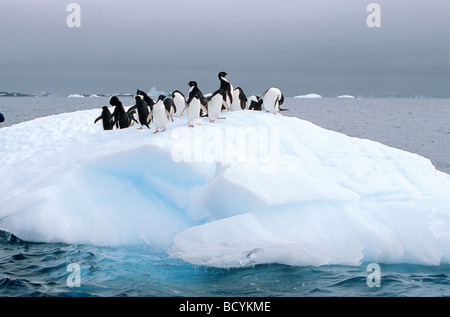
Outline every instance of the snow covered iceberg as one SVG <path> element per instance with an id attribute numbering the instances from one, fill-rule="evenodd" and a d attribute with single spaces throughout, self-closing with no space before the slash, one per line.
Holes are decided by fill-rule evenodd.
<path id="1" fill-rule="evenodd" d="M 136 126 L 121 130 L 103 131 L 100 123 L 92 124 L 100 113 L 101 109 L 81 111 L 38 119 L 0 129 L 0 165 L 2 169 L 2 181 L 0 185 L 0 229 L 8 231 L 25 240 L 47 242 L 84 243 L 99 245 L 127 245 L 144 243 L 195 264 L 223 267 L 239 267 L 267 263 L 279 263 L 291 265 L 359 264 L 364 261 L 437 265 L 450 262 L 450 176 L 435 169 L 428 159 L 375 142 L 351 137 L 321 128 L 304 120 L 261 112 L 245 111 L 225 113 L 226 119 L 211 123 L 205 118 L 201 126 L 187 128 L 186 118 L 175 118 L 164 133 L 153 134 L 154 129 L 137 130 Z"/>

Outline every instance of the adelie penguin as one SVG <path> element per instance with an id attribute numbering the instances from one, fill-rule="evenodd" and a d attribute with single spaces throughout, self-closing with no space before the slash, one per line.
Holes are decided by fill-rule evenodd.
<path id="1" fill-rule="evenodd" d="M 225 72 L 220 72 L 218 75 L 218 77 L 220 81 L 220 89 L 224 90 L 226 94 L 226 110 L 229 110 L 231 105 L 233 101 L 233 87 L 229 81 L 225 78 L 228 74 Z"/>
<path id="2" fill-rule="evenodd" d="M 165 98 L 166 99 L 164 95 L 160 95 L 156 103 L 153 107 L 153 109 L 151 113 L 153 123 L 156 129 L 154 133 L 156 133 L 160 132 L 159 129 L 163 129 L 162 132 L 166 131 L 166 128 L 169 121 L 169 117 L 173 122 L 173 118 L 172 115 L 167 109 L 164 103 Z"/>
<path id="3" fill-rule="evenodd" d="M 113 130 L 114 124 L 111 112 L 107 106 L 103 106 L 101 115 L 95 119 L 94 124 L 95 124 L 100 120 L 102 120 L 104 130 Z"/>
<path id="4" fill-rule="evenodd" d="M 152 110 L 155 103 L 153 99 L 147 95 L 144 91 L 137 89 L 136 95 L 141 96 L 142 96 L 143 99 L 147 104 L 150 108 L 150 110 Z"/>
<path id="5" fill-rule="evenodd" d="M 208 112 L 208 116 L 211 123 L 215 122 L 214 118 L 221 119 L 225 119 L 224 117 L 220 117 L 220 116 L 222 109 L 223 104 L 225 103 L 226 95 L 225 91 L 221 89 L 220 89 L 213 93 L 213 94 L 208 102 L 207 108 Z"/>
<path id="6" fill-rule="evenodd" d="M 181 116 L 185 109 L 187 105 L 186 99 L 183 93 L 177 90 L 174 90 L 172 94 L 172 99 L 175 107 L 175 111 L 174 116 L 177 117 L 181 117 Z"/>
<path id="7" fill-rule="evenodd" d="M 190 88 L 188 95 L 187 105 L 188 104 L 189 105 L 194 97 L 195 94 L 197 94 L 201 104 L 205 107 L 207 106 L 207 102 L 208 102 L 207 98 L 205 98 L 203 94 L 198 87 L 198 85 L 196 81 L 191 81 L 187 84 Z M 203 111 L 202 116 L 206 116 L 207 114 L 208 113 L 204 112 Z"/>
<path id="8" fill-rule="evenodd" d="M 247 99 L 247 103 L 246 108 L 249 110 L 253 110 L 260 111 L 262 110 L 262 106 L 263 100 L 259 96 L 253 95 Z"/>
<path id="9" fill-rule="evenodd" d="M 133 121 L 137 123 L 139 122 L 137 120 L 133 116 L 135 112 L 134 110 L 126 112 L 122 104 L 122 103 L 117 96 L 112 96 L 110 99 L 110 104 L 115 107 L 115 108 L 112 114 L 113 125 L 115 125 L 117 129 L 118 128 L 122 129 L 130 127 Z"/>
<path id="10" fill-rule="evenodd" d="M 201 125 L 200 118 L 200 110 L 202 110 L 206 113 L 207 113 L 207 109 L 203 105 L 201 102 L 202 95 L 198 92 L 195 92 L 190 99 L 190 101 L 186 107 L 188 124 L 189 127 L 194 127 L 194 123 L 198 124 L 196 125 Z"/>
<path id="11" fill-rule="evenodd" d="M 241 87 L 237 87 L 239 88 L 234 89 L 233 94 L 232 96 L 233 100 L 230 107 L 232 111 L 244 110 L 246 108 L 247 98 Z"/>
<path id="12" fill-rule="evenodd" d="M 160 95 L 158 99 L 162 99 L 165 107 L 167 111 L 171 114 L 172 118 L 172 122 L 173 120 L 173 115 L 176 111 L 176 107 L 172 98 L 168 96 Z"/>
<path id="13" fill-rule="evenodd" d="M 145 126 L 149 129 L 150 129 L 150 123 L 151 119 L 150 114 L 151 109 L 141 96 L 138 95 L 134 97 L 136 102 L 135 105 L 131 106 L 128 111 L 129 112 L 136 110 L 137 110 L 138 114 L 139 123 L 141 124 L 141 127 L 137 129 L 142 129 L 144 125 Z"/>
<path id="14" fill-rule="evenodd" d="M 284 103 L 284 97 L 280 89 L 274 87 L 270 87 L 265 93 L 263 93 L 261 97 L 263 101 L 263 107 L 266 111 L 267 112 L 272 112 L 275 116 L 280 109 L 280 105 Z"/>

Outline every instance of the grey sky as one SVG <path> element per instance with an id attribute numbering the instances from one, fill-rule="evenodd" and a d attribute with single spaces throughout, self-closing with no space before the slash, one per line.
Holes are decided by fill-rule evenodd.
<path id="1" fill-rule="evenodd" d="M 315 92 L 325 96 L 345 94 L 379 96 L 393 92 L 404 95 L 420 95 L 450 98 L 450 24 L 448 20 L 450 0 L 387 0 L 383 1 L 345 0 L 230 0 L 226 1 L 204 0 L 179 1 L 95 0 L 0 0 L 0 90 L 33 93 L 47 91 L 60 95 L 75 93 L 106 93 L 133 92 L 138 88 L 149 91 L 152 87 L 169 92 L 176 89 L 187 92 L 187 81 L 196 80 L 203 92 L 212 92 L 219 87 L 217 73 L 224 70 L 235 87 L 241 86 L 247 94 L 259 94 L 271 86 L 278 86 L 288 96 Z M 66 24 L 67 6 L 72 1 L 81 6 L 81 28 L 69 28 Z M 368 28 L 366 6 L 373 1 L 381 5 L 381 28 Z"/>

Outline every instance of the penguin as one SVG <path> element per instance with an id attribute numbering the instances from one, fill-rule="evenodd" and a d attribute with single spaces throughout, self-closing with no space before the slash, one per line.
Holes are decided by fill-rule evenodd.
<path id="1" fill-rule="evenodd" d="M 190 88 L 188 95 L 187 105 L 188 104 L 189 105 L 194 97 L 195 93 L 196 94 L 200 95 L 198 97 L 201 103 L 204 107 L 206 110 L 207 102 L 208 100 L 205 98 L 203 94 L 198 87 L 198 85 L 196 81 L 191 81 L 187 84 Z M 207 113 L 203 111 L 202 114 L 202 116 L 206 116 L 208 114 Z"/>
<path id="2" fill-rule="evenodd" d="M 167 96 L 167 97 L 163 95 L 160 95 L 159 98 L 163 98 L 163 102 L 167 111 L 172 115 L 172 122 L 173 120 L 173 115 L 176 111 L 176 107 L 173 101 L 172 97 Z"/>
<path id="3" fill-rule="evenodd" d="M 220 72 L 218 75 L 219 81 L 220 79 L 220 89 L 224 90 L 227 96 L 226 101 L 226 110 L 229 110 L 231 105 L 233 101 L 233 87 L 229 81 L 225 78 L 228 74 L 225 72 Z"/>
<path id="4" fill-rule="evenodd" d="M 207 107 L 209 120 L 212 124 L 213 123 L 215 122 L 214 118 L 221 119 L 225 119 L 224 117 L 220 117 L 220 114 L 222 109 L 222 105 L 225 103 L 226 95 L 225 91 L 221 89 L 218 89 L 217 91 L 213 93 L 209 101 Z"/>
<path id="5" fill-rule="evenodd" d="M 233 96 L 233 100 L 230 107 L 232 111 L 243 110 L 245 110 L 246 106 L 247 98 L 241 87 L 239 87 L 235 89 L 234 88 L 232 98 Z"/>
<path id="6" fill-rule="evenodd" d="M 147 104 L 150 108 L 151 111 L 155 103 L 153 99 L 147 95 L 144 91 L 137 89 L 136 95 L 144 97 L 143 98 L 143 99 Z"/>
<path id="7" fill-rule="evenodd" d="M 130 127 L 132 125 L 133 121 L 137 123 L 139 122 L 134 118 L 134 116 L 135 110 L 133 110 L 126 112 L 122 104 L 122 103 L 117 96 L 112 96 L 110 99 L 110 104 L 115 107 L 115 108 L 111 116 L 113 121 L 113 127 L 115 124 L 116 128 L 118 128 L 122 129 Z"/>
<path id="8" fill-rule="evenodd" d="M 148 105 L 140 95 L 136 95 L 135 98 L 136 104 L 129 108 L 128 112 L 134 111 L 136 108 L 137 110 L 139 122 L 142 126 L 137 129 L 142 129 L 144 125 L 145 126 L 150 129 L 149 125 L 151 120 L 149 107 Z"/>
<path id="9" fill-rule="evenodd" d="M 172 92 L 172 97 L 175 108 L 175 111 L 174 116 L 177 117 L 181 117 L 185 109 L 187 104 L 186 101 L 184 94 L 177 90 L 176 90 Z"/>
<path id="10" fill-rule="evenodd" d="M 153 124 L 154 124 L 156 129 L 154 133 L 156 133 L 160 132 L 159 129 L 163 129 L 162 132 L 166 131 L 166 128 L 170 117 L 173 120 L 172 114 L 168 111 L 165 105 L 164 100 L 166 99 L 164 95 L 160 95 L 157 101 L 153 107 L 153 109 L 151 113 L 152 117 Z"/>
<path id="11" fill-rule="evenodd" d="M 247 103 L 246 108 L 249 110 L 254 110 L 261 111 L 262 109 L 262 105 L 263 101 L 259 96 L 253 95 L 247 99 Z"/>
<path id="12" fill-rule="evenodd" d="M 194 127 L 193 123 L 195 122 L 197 125 L 201 125 L 201 122 L 199 121 L 200 115 L 200 110 L 202 110 L 206 113 L 207 113 L 207 109 L 205 107 L 201 102 L 202 97 L 201 93 L 197 92 L 195 92 L 190 99 L 190 101 L 186 107 L 187 113 L 188 126 L 190 127 Z"/>
<path id="13" fill-rule="evenodd" d="M 262 107 L 267 111 L 265 112 L 272 112 L 275 116 L 280 109 L 280 105 L 284 102 L 284 97 L 280 89 L 274 87 L 270 87 L 267 91 L 263 93 L 261 97 L 263 101 Z"/>
<path id="14" fill-rule="evenodd" d="M 0 115 L 0 123 L 3 123 L 5 120 L 5 118 L 3 114 L 1 112 Z"/>
<path id="15" fill-rule="evenodd" d="M 103 124 L 103 129 L 106 130 L 113 130 L 114 124 L 113 125 L 112 115 L 108 107 L 107 106 L 103 106 L 102 109 L 103 109 L 101 115 L 95 119 L 94 124 L 95 124 L 100 120 L 102 120 Z"/>

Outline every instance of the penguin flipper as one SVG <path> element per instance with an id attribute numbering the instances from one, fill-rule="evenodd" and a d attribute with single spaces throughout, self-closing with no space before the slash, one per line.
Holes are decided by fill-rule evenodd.
<path id="1" fill-rule="evenodd" d="M 172 114 L 168 111 L 166 109 L 166 114 L 169 119 L 173 122 L 174 120 Z"/>
<path id="2" fill-rule="evenodd" d="M 102 120 L 102 116 L 99 116 L 99 117 L 95 119 L 94 124 L 96 124 L 101 118 Z"/>
<path id="3" fill-rule="evenodd" d="M 204 115 L 206 116 L 208 113 L 208 112 L 207 108 L 203 105 L 201 105 L 201 110 L 202 110 Z"/>

